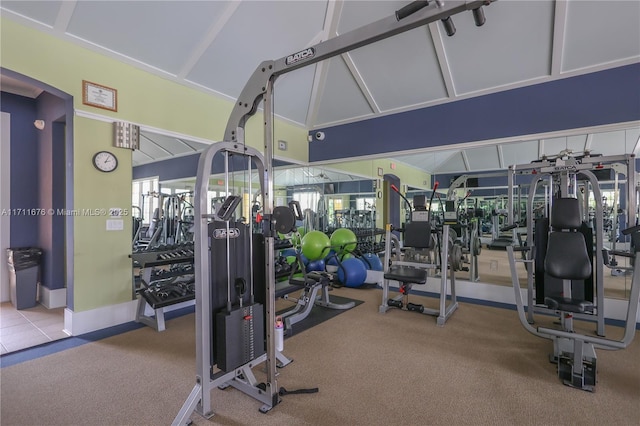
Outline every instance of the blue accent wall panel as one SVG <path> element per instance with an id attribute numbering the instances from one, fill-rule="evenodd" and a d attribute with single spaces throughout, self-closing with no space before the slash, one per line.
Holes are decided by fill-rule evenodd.
<path id="1" fill-rule="evenodd" d="M 173 158 L 133 167 L 133 180 L 158 176 L 160 182 L 178 179 L 192 178 L 197 175 L 197 170 L 200 154 L 199 153 L 186 156 Z M 224 172 L 224 164 L 223 155 L 219 153 L 213 158 L 211 173 L 216 174 Z M 238 171 L 247 169 L 246 161 L 239 157 L 234 157 L 234 161 L 231 162 L 230 171 L 234 169 Z M 273 160 L 273 167 L 279 167 L 290 164 L 279 160 Z"/>
<path id="2" fill-rule="evenodd" d="M 325 135 L 325 140 L 309 142 L 309 161 L 314 162 L 424 148 L 509 137 L 640 120 L 640 63 L 626 66 L 453 102 L 435 106 L 322 129 Z"/>
<path id="3" fill-rule="evenodd" d="M 65 126 L 64 122 L 53 122 L 52 127 L 54 147 L 52 159 L 53 165 L 52 184 L 53 188 L 52 201 L 52 208 L 57 211 L 65 208 L 65 176 L 66 172 L 65 167 Z M 52 230 L 51 257 L 51 280 L 49 284 L 51 289 L 63 288 L 65 285 L 65 276 L 64 272 L 65 258 L 65 217 L 61 215 L 54 215 L 51 222 Z"/>
<path id="4" fill-rule="evenodd" d="M 132 176 L 133 180 L 158 176 L 161 181 L 190 177 L 196 176 L 199 154 L 194 154 L 188 156 L 180 157 L 133 167 Z"/>
<path id="5" fill-rule="evenodd" d="M 64 170 L 65 166 L 65 124 L 66 102 L 59 97 L 44 91 L 36 100 L 38 118 L 45 121 L 45 129 L 37 132 L 39 144 L 39 208 L 48 210 L 54 208 L 54 198 L 65 194 Z M 65 256 L 64 251 L 64 216 L 48 215 L 39 216 L 38 245 L 43 251 L 43 258 L 41 264 L 41 284 L 51 289 L 63 288 L 65 284 L 64 269 Z M 62 176 L 59 175 L 62 170 Z"/>
<path id="6" fill-rule="evenodd" d="M 30 98 L 2 92 L 0 102 L 1 111 L 11 114 L 11 142 L 10 146 L 11 154 L 11 186 L 10 205 L 12 210 L 19 213 L 28 209 L 39 209 L 39 185 L 38 178 L 39 156 L 38 132 L 33 123 L 37 117 L 37 106 L 36 101 Z M 11 215 L 10 247 L 37 247 L 39 242 L 38 231 L 39 217 L 25 214 Z"/>
<path id="7" fill-rule="evenodd" d="M 352 193 L 356 194 L 369 193 L 373 193 L 373 182 L 370 180 L 360 180 L 358 181 L 349 181 L 339 182 L 334 185 L 336 195 L 337 194 L 344 193 Z"/>

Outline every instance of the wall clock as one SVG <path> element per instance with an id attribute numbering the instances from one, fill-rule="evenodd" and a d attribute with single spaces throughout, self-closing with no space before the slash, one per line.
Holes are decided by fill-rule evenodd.
<path id="1" fill-rule="evenodd" d="M 93 164 L 99 171 L 106 172 L 111 172 L 115 170 L 118 166 L 118 162 L 116 157 L 113 153 L 106 151 L 101 151 L 96 153 L 93 157 Z"/>

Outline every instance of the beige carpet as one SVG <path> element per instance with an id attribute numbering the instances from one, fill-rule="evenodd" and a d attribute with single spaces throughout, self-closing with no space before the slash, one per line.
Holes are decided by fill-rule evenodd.
<path id="1" fill-rule="evenodd" d="M 378 314 L 381 290 L 337 289 L 334 294 L 365 300 L 363 304 L 285 341 L 285 353 L 296 361 L 280 371 L 278 385 L 290 389 L 319 387 L 320 393 L 307 395 L 289 395 L 268 414 L 258 413 L 260 403 L 234 389 L 216 390 L 211 395 L 216 416 L 208 421 L 194 414 L 194 424 L 253 425 L 635 425 L 640 424 L 640 340 L 636 339 L 627 351 L 598 351 L 599 380 L 595 394 L 564 387 L 556 376 L 555 367 L 546 360 L 552 342 L 528 334 L 520 325 L 514 311 L 462 303 L 444 327 L 437 327 L 433 317 L 397 310 Z M 171 423 L 194 384 L 195 370 L 194 315 L 188 315 L 167 322 L 167 331 L 159 333 L 147 327 L 10 367 L 1 369 L 1 425 L 166 425 Z M 609 328 L 611 337 L 618 337 L 621 329 Z M 435 299 L 428 299 L 428 306 L 435 306 Z"/>

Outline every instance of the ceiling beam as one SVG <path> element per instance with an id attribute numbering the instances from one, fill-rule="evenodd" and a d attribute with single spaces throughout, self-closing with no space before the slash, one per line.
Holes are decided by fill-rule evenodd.
<path id="1" fill-rule="evenodd" d="M 67 28 L 70 21 L 73 15 L 77 2 L 76 0 L 62 1 L 61 5 L 56 18 L 53 28 L 54 33 L 62 34 L 66 33 Z"/>
<path id="2" fill-rule="evenodd" d="M 143 134 L 139 135 L 150 143 L 154 145 L 162 151 L 166 153 L 168 155 L 172 157 L 175 155 L 169 151 L 161 146 L 157 143 L 151 139 L 147 136 Z"/>
<path id="3" fill-rule="evenodd" d="M 467 172 L 471 171 L 471 169 L 468 158 L 466 152 L 467 151 L 461 150 L 460 153 L 461 154 L 464 165 Z"/>
<path id="4" fill-rule="evenodd" d="M 373 113 L 377 114 L 381 112 L 381 111 L 374 98 L 367 86 L 364 80 L 356 66 L 349 52 L 341 55 L 342 58 L 360 90 L 366 99 Z"/>
<path id="5" fill-rule="evenodd" d="M 593 134 L 589 133 L 591 134 L 587 134 L 585 141 L 584 148 L 584 150 L 582 151 L 586 152 L 591 151 L 591 147 L 593 139 Z"/>
<path id="6" fill-rule="evenodd" d="M 175 138 L 178 142 L 192 150 L 192 151 L 196 152 L 199 150 L 195 148 L 190 144 L 186 141 L 179 138 Z"/>
<path id="7" fill-rule="evenodd" d="M 135 151 L 139 154 L 141 154 L 147 157 L 151 160 L 152 160 L 156 161 L 155 160 L 157 159 L 153 157 L 147 153 L 139 150 L 137 150 Z"/>
<path id="8" fill-rule="evenodd" d="M 319 62 L 315 66 L 315 71 L 305 124 L 306 128 L 311 128 L 316 121 L 321 101 L 321 93 L 323 93 L 327 77 L 329 65 L 329 60 Z M 337 29 L 340 19 L 344 2 L 341 0 L 335 1 L 327 1 L 327 7 L 322 34 L 324 40 L 337 36 Z"/>
<path id="9" fill-rule="evenodd" d="M 498 156 L 499 168 L 503 169 L 505 168 L 504 157 L 502 147 L 501 145 L 496 145 L 497 154 Z"/>
<path id="10" fill-rule="evenodd" d="M 180 79 L 184 79 L 191 71 L 228 22 L 242 2 L 239 0 L 232 0 L 221 14 L 219 18 L 210 26 L 205 35 L 197 46 L 193 49 L 186 62 L 176 76 Z"/>
<path id="11" fill-rule="evenodd" d="M 640 136 L 639 134 L 638 138 L 635 143 L 632 153 L 636 155 L 639 153 L 640 147 Z"/>
<path id="12" fill-rule="evenodd" d="M 456 96 L 455 87 L 449 64 L 447 58 L 442 36 L 437 22 L 431 22 L 428 26 L 436 53 L 436 58 L 438 62 L 447 93 L 448 97 L 453 98 Z"/>
<path id="13" fill-rule="evenodd" d="M 568 2 L 567 0 L 556 0 L 555 4 L 554 21 L 552 48 L 551 67 L 550 72 L 551 76 L 559 76 L 562 72 L 562 61 L 565 44 L 565 36 Z"/>

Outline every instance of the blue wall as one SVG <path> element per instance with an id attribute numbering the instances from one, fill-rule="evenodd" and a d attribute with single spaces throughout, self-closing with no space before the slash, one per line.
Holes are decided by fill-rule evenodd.
<path id="1" fill-rule="evenodd" d="M 51 208 L 65 208 L 65 139 L 66 135 L 64 121 L 66 110 L 65 102 L 59 98 L 45 92 L 37 99 L 1 92 L 1 111 L 11 114 L 11 170 L 10 203 L 13 214 L 11 218 L 11 231 L 10 244 L 11 248 L 28 247 L 38 247 L 44 250 L 41 269 L 41 284 L 51 289 L 63 288 L 65 284 L 65 230 L 64 217 L 48 214 L 28 214 L 29 210 L 34 209 L 38 212 L 46 211 Z M 37 119 L 43 119 L 47 125 L 42 131 L 36 129 L 32 123 Z M 55 119 L 63 122 L 53 123 Z"/>
<path id="2" fill-rule="evenodd" d="M 33 99 L 3 92 L 1 92 L 0 107 L 2 111 L 11 114 L 11 142 L 10 146 L 11 154 L 11 186 L 10 205 L 12 210 L 21 209 L 39 209 L 39 152 L 38 131 L 33 124 L 37 117 L 37 102 Z M 36 247 L 39 243 L 38 227 L 39 217 L 25 214 L 18 210 L 19 214 L 11 216 L 10 244 L 12 248 L 23 247 Z"/>
<path id="3" fill-rule="evenodd" d="M 197 175 L 197 170 L 200 153 L 174 158 L 133 167 L 133 180 L 158 176 L 160 182 L 178 179 L 192 178 Z M 216 174 L 224 172 L 224 157 L 220 152 L 213 157 L 211 173 Z M 236 156 L 230 163 L 230 172 L 234 170 L 238 171 L 247 170 L 246 160 Z M 290 164 L 279 160 L 273 160 L 273 168 Z"/>
<path id="4" fill-rule="evenodd" d="M 640 63 L 631 65 L 458 101 L 435 106 L 322 129 L 325 135 L 325 140 L 309 142 L 309 161 L 313 162 L 470 142 L 511 137 L 640 120 Z"/>
<path id="5" fill-rule="evenodd" d="M 44 120 L 46 124 L 45 130 L 38 131 L 40 149 L 39 160 L 39 208 L 44 209 L 64 209 L 65 193 L 65 123 L 66 105 L 64 100 L 44 91 L 37 99 L 37 110 L 38 118 Z M 64 243 L 65 235 L 64 216 L 46 214 L 39 217 L 39 245 L 43 250 L 41 283 L 51 289 L 65 288 L 64 266 L 65 258 Z"/>
<path id="6" fill-rule="evenodd" d="M 287 187 L 287 199 L 291 199 L 294 192 L 308 190 L 305 188 L 312 188 L 316 187 L 321 190 L 322 194 L 326 196 L 345 194 L 353 194 L 350 200 L 354 200 L 361 194 L 368 194 L 372 197 L 374 192 L 373 185 L 373 181 L 369 180 L 360 180 L 356 181 L 350 181 L 330 183 L 302 185 Z"/>

